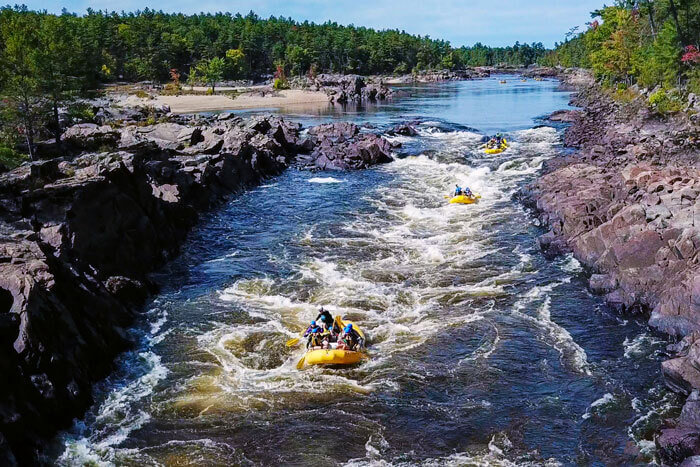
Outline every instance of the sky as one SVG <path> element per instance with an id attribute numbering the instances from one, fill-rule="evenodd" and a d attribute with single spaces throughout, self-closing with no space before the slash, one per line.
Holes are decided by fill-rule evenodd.
<path id="1" fill-rule="evenodd" d="M 170 0 L 166 2 L 145 0 L 101 0 L 95 1 L 73 0 L 19 0 L 32 9 L 45 10 L 58 13 L 64 7 L 71 12 L 82 14 L 90 7 L 96 10 L 135 11 L 146 7 L 169 12 L 195 13 L 220 11 L 245 14 L 252 10 L 262 17 L 281 16 L 316 22 L 334 21 L 339 23 L 383 29 L 390 28 L 450 41 L 453 46 L 472 45 L 477 42 L 493 46 L 512 45 L 516 40 L 522 43 L 541 42 L 548 47 L 552 47 L 556 41 L 561 41 L 570 27 L 579 26 L 582 30 L 590 19 L 590 12 L 601 7 L 605 0 L 385 0 L 232 0 L 228 1 L 206 0 Z"/>

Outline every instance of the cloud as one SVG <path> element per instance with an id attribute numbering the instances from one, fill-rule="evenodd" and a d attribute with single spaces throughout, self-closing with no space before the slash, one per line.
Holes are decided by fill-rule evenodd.
<path id="1" fill-rule="evenodd" d="M 582 26 L 590 19 L 589 12 L 601 6 L 601 0 L 546 0 L 542 1 L 508 0 L 440 0 L 436 1 L 416 0 L 298 0 L 275 1 L 271 0 L 245 0 L 227 1 L 205 0 L 197 2 L 181 0 L 172 0 L 167 3 L 149 1 L 123 0 L 118 3 L 106 0 L 93 1 L 77 0 L 27 0 L 28 7 L 58 12 L 64 6 L 70 11 L 82 13 L 89 7 L 98 10 L 117 10 L 133 11 L 147 7 L 158 10 L 189 13 L 226 11 L 245 14 L 252 10 L 263 17 L 280 16 L 317 22 L 333 21 L 343 24 L 352 24 L 382 29 L 389 28 L 401 29 L 411 33 L 449 40 L 454 46 L 469 45 L 478 42 L 494 45 L 510 45 L 517 40 L 528 43 L 541 41 L 547 46 L 552 46 L 555 41 L 562 40 L 566 32 L 573 26 Z"/>

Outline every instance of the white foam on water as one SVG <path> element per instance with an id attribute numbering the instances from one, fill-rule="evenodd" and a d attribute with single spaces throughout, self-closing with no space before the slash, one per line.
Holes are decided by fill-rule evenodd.
<path id="1" fill-rule="evenodd" d="M 453 467 L 469 466 L 488 467 L 492 466 L 503 467 L 529 467 L 540 466 L 553 467 L 562 465 L 552 458 L 540 463 L 527 460 L 509 459 L 508 452 L 513 448 L 512 443 L 505 434 L 499 433 L 492 436 L 486 448 L 473 453 L 465 452 L 454 453 L 439 457 L 410 461 L 394 459 L 388 460 L 381 458 L 377 458 L 374 450 L 363 459 L 352 459 L 342 465 L 346 467 L 385 466 L 408 467 L 406 466 L 441 467 L 446 466 Z"/>
<path id="2" fill-rule="evenodd" d="M 294 244 L 303 251 L 293 258 L 271 256 L 269 260 L 293 269 L 286 277 L 250 277 L 236 281 L 217 292 L 222 307 L 231 306 L 244 311 L 245 319 L 212 322 L 194 338 L 197 349 L 213 356 L 177 384 L 167 404 L 174 407 L 193 407 L 200 417 L 220 410 L 262 410 L 286 406 L 302 394 L 319 397 L 326 393 L 351 392 L 364 395 L 372 391 L 401 391 L 398 375 L 425 381 L 425 368 L 403 368 L 399 375 L 395 358 L 425 344 L 446 330 L 488 320 L 494 330 L 463 362 L 489 359 L 499 346 L 502 334 L 489 316 L 499 311 L 492 306 L 466 306 L 476 299 L 506 296 L 512 289 L 504 286 L 534 273 L 531 255 L 518 250 L 508 252 L 483 233 L 512 213 L 503 207 L 523 179 L 532 175 L 553 152 L 558 136 L 554 130 L 545 128 L 513 133 L 511 150 L 497 157 L 486 156 L 479 148 L 481 135 L 467 131 L 440 131 L 420 125 L 419 133 L 440 151 L 440 160 L 424 155 L 407 157 L 376 169 L 391 176 L 392 183 L 377 188 L 363 197 L 375 210 L 351 215 L 333 230 L 333 237 L 310 226 Z M 297 337 L 321 307 L 357 322 L 368 334 L 370 359 L 357 369 L 335 371 L 316 367 L 299 372 L 295 365 L 304 353 L 303 345 L 293 350 L 280 348 L 286 339 Z M 138 410 L 137 398 L 145 398 L 165 374 L 155 370 L 150 381 L 135 380 L 128 396 L 116 387 L 100 409 L 101 419 L 95 424 L 100 430 L 67 445 L 66 459 L 98 462 L 115 458 L 114 447 L 149 419 L 150 414 Z M 560 283 L 533 288 L 519 298 L 513 312 L 542 330 L 544 341 L 559 351 L 563 362 L 584 374 L 589 372 L 585 352 L 575 343 L 568 332 L 551 320 L 549 292 Z M 508 457 L 508 439 L 496 435 L 480 454 L 459 453 L 427 460 L 422 465 L 520 465 Z M 401 461 L 384 459 L 390 447 L 380 432 L 367 439 L 365 458 L 352 460 L 346 465 L 401 465 Z M 484 277 L 473 269 L 494 254 L 512 255 L 515 266 Z M 457 183 L 483 195 L 479 203 L 471 205 L 449 205 L 446 199 Z M 168 338 L 170 330 L 160 332 L 167 318 L 166 314 L 153 318 L 153 343 Z M 107 429 L 112 404 L 128 415 L 121 431 L 118 421 Z M 308 183 L 343 183 L 334 177 L 313 177 Z M 470 153 L 477 166 L 463 163 Z M 461 279 L 454 282 L 446 281 L 451 275 Z"/>
<path id="3" fill-rule="evenodd" d="M 647 357 L 655 355 L 658 346 L 664 343 L 664 341 L 651 335 L 641 333 L 631 340 L 626 337 L 623 343 L 624 357 L 630 359 Z"/>
<path id="4" fill-rule="evenodd" d="M 606 393 L 605 395 L 591 403 L 588 408 L 586 412 L 582 416 L 583 419 L 588 419 L 592 417 L 593 413 L 595 413 L 596 409 L 603 407 L 615 401 L 615 396 L 610 393 Z"/>
<path id="5" fill-rule="evenodd" d="M 281 340 L 277 337 L 286 331 L 282 323 L 272 320 L 262 325 L 220 325 L 198 337 L 199 346 L 213 355 L 225 371 L 215 378 L 220 389 L 234 396 L 239 403 L 255 402 L 266 399 L 270 404 L 276 403 L 287 394 L 293 396 L 300 391 L 307 393 L 325 393 L 338 386 L 347 387 L 360 392 L 368 392 L 372 390 L 372 386 L 363 386 L 337 372 L 317 374 L 311 379 L 303 372 L 296 371 L 296 364 L 304 350 L 296 352 L 286 359 L 281 366 L 268 369 L 251 368 L 241 357 L 234 354 L 230 349 L 231 344 L 240 343 L 253 336 L 257 339 L 269 341 L 269 346 L 277 346 Z M 264 347 L 257 347 L 261 353 L 265 352 Z"/>
<path id="6" fill-rule="evenodd" d="M 335 184 L 344 183 L 344 181 L 333 177 L 315 177 L 308 180 L 309 183 L 324 184 Z"/>
<path id="7" fill-rule="evenodd" d="M 632 407 L 639 416 L 635 420 L 627 429 L 628 436 L 635 443 L 639 449 L 641 454 L 647 459 L 653 459 L 656 451 L 656 447 L 654 441 L 643 438 L 654 432 L 656 427 L 660 425 L 662 420 L 671 416 L 677 408 L 678 399 L 676 395 L 666 388 L 653 387 L 648 390 L 649 397 L 642 399 L 634 398 L 631 403 Z"/>
<path id="8" fill-rule="evenodd" d="M 141 364 L 146 366 L 149 370 L 128 384 L 109 393 L 106 400 L 102 402 L 89 430 L 79 424 L 76 428 L 80 433 L 78 437 L 69 436 L 66 440 L 66 449 L 58 459 L 58 463 L 62 465 L 74 465 L 94 462 L 100 465 L 111 465 L 117 446 L 121 443 L 135 430 L 139 429 L 151 418 L 150 414 L 139 408 L 137 402 L 153 393 L 154 388 L 168 373 L 167 368 L 161 364 L 161 358 L 152 351 L 138 353 Z"/>
<path id="9" fill-rule="evenodd" d="M 573 274 L 579 273 L 583 271 L 583 268 L 581 264 L 573 255 L 574 254 L 568 253 L 570 254 L 565 255 L 564 260 L 561 266 L 562 270 L 567 272 Z"/>

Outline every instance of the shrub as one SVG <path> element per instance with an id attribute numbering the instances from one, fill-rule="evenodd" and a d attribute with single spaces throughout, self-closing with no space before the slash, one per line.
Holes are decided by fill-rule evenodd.
<path id="1" fill-rule="evenodd" d="M 637 94 L 633 91 L 625 86 L 626 87 L 619 87 L 613 94 L 613 99 L 619 102 L 625 103 L 629 103 L 635 100 Z"/>
<path id="2" fill-rule="evenodd" d="M 696 67 L 687 74 L 688 81 L 687 82 L 687 86 L 688 92 L 694 93 L 698 96 L 700 96 L 700 67 Z"/>
<path id="3" fill-rule="evenodd" d="M 660 113 L 679 112 L 683 107 L 683 103 L 679 92 L 675 89 L 669 91 L 663 88 L 662 88 L 649 96 L 648 101 L 650 105 Z"/>
<path id="4" fill-rule="evenodd" d="M 283 64 L 278 63 L 274 75 L 273 88 L 276 90 L 289 89 L 289 85 L 284 68 Z"/>
<path id="5" fill-rule="evenodd" d="M 282 79 L 283 78 L 276 78 L 274 79 L 273 88 L 276 90 L 289 89 L 289 85 L 287 81 Z"/>
<path id="6" fill-rule="evenodd" d="M 94 122 L 95 114 L 92 105 L 87 103 L 82 102 L 78 102 L 68 107 L 68 116 L 71 122 L 75 123 Z"/>
<path id="7" fill-rule="evenodd" d="M 175 83 L 166 83 L 161 94 L 171 96 L 175 95 L 179 95 L 182 93 L 182 89 L 180 85 Z"/>
<path id="8" fill-rule="evenodd" d="M 10 169 L 15 168 L 28 159 L 26 155 L 20 153 L 9 147 L 0 145 L 0 163 Z"/>

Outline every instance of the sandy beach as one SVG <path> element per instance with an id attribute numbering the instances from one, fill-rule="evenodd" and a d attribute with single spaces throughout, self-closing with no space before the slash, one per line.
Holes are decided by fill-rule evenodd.
<path id="1" fill-rule="evenodd" d="M 329 104 L 328 96 L 323 92 L 292 89 L 279 91 L 279 95 L 269 96 L 263 96 L 252 94 L 242 94 L 233 99 L 224 95 L 198 95 L 160 96 L 156 97 L 155 102 L 168 105 L 173 113 L 189 113 L 211 111 L 236 110 L 263 108 L 279 108 L 303 106 L 309 106 L 321 108 Z"/>

